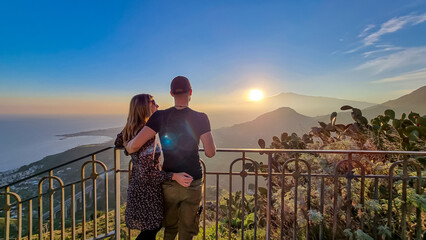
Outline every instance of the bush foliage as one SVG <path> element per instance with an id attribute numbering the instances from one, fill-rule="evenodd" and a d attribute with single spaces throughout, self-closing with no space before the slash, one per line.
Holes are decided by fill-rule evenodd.
<path id="1" fill-rule="evenodd" d="M 289 239 L 296 235 L 298 239 L 305 239 L 309 228 L 310 239 L 317 239 L 321 232 L 323 239 L 331 239 L 334 230 L 337 239 L 405 239 L 402 235 L 404 229 L 408 238 L 412 239 L 421 238 L 426 217 L 426 194 L 423 193 L 425 185 L 419 178 L 407 178 L 411 176 L 423 176 L 426 163 L 425 156 L 389 154 L 352 154 L 352 166 L 345 161 L 338 165 L 339 162 L 348 158 L 348 154 L 297 154 L 277 153 L 272 155 L 272 171 L 280 174 L 284 171 L 294 175 L 282 178 L 273 178 L 272 185 L 273 190 L 271 216 L 272 239 Z M 346 125 L 337 123 L 337 112 L 331 114 L 329 123 L 319 122 L 319 126 L 312 127 L 310 132 L 302 135 L 283 133 L 279 136 L 274 136 L 269 147 L 273 149 L 359 150 L 408 151 L 426 151 L 426 117 L 412 112 L 396 118 L 394 110 L 387 110 L 382 114 L 368 121 L 359 109 L 349 106 L 343 106 L 340 110 L 350 110 L 354 122 Z M 245 199 L 245 216 L 244 223 L 241 217 L 241 192 L 232 193 L 231 219 L 228 214 L 229 193 L 225 193 L 221 199 L 219 213 L 219 237 L 228 237 L 230 230 L 232 239 L 241 237 L 241 227 L 245 228 L 245 239 L 251 239 L 254 230 L 252 222 L 254 197 L 250 196 Z M 259 188 L 257 238 L 264 239 L 266 222 L 264 218 L 266 210 L 266 189 Z M 206 216 L 208 220 L 207 239 L 216 239 L 214 220 L 215 216 L 211 213 Z M 307 177 L 300 174 L 308 172 L 308 164 L 312 174 L 324 174 L 330 176 L 339 175 L 335 196 L 335 181 L 333 177 L 312 177 L 311 183 Z M 394 179 L 390 188 L 387 177 L 390 173 L 395 176 L 405 174 L 406 180 L 400 178 Z M 359 176 L 363 174 L 368 175 L 382 175 L 375 182 L 374 178 L 363 179 Z M 261 148 L 266 148 L 266 142 L 261 138 L 258 143 Z M 299 160 L 298 167 L 292 159 L 306 160 L 306 164 Z M 257 165 L 265 173 L 268 166 Z M 336 215 L 336 229 L 333 229 L 333 219 Z M 391 213 L 391 223 L 388 222 L 389 208 Z M 247 163 L 246 170 L 254 169 Z M 294 208 L 295 200 L 297 204 L 297 213 Z M 404 226 L 403 221 L 404 215 L 406 220 Z M 284 210 L 282 203 L 281 197 L 284 201 Z M 397 166 L 390 170 L 393 164 Z M 321 193 L 324 199 L 321 203 Z M 333 205 L 336 201 L 336 211 Z M 407 171 L 403 171 L 405 164 Z M 404 214 L 402 208 L 407 209 Z M 354 163 L 360 163 L 361 167 Z M 297 177 L 297 189 L 295 182 Z M 215 212 L 213 207 L 210 211 Z"/>

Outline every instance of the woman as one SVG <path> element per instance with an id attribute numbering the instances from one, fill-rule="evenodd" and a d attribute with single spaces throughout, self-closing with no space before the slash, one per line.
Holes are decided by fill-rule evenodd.
<path id="1" fill-rule="evenodd" d="M 159 160 L 161 153 L 161 147 L 155 137 L 148 141 L 136 152 L 131 154 L 133 166 L 128 189 L 127 202 L 127 206 L 125 212 L 125 221 L 128 228 L 142 230 L 136 240 L 142 240 L 155 239 L 157 233 L 161 228 L 161 224 L 163 217 L 163 199 L 161 182 L 174 180 L 186 188 L 192 181 L 192 177 L 185 173 L 167 173 L 161 170 L 161 165 Z M 118 134 L 115 143 L 116 147 L 124 147 L 141 130 L 146 123 L 148 119 L 158 108 L 152 96 L 148 94 L 140 94 L 133 97 L 130 103 L 129 113 L 126 124 L 122 132 Z"/>

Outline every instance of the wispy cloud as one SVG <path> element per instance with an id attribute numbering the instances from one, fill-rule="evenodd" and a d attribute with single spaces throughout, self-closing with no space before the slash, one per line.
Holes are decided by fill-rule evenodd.
<path id="1" fill-rule="evenodd" d="M 384 45 L 382 44 L 377 44 L 382 36 L 388 34 L 396 32 L 402 29 L 407 26 L 413 26 L 422 23 L 426 21 L 426 13 L 418 15 L 411 14 L 404 16 L 399 17 L 395 17 L 381 24 L 378 30 L 374 32 L 371 32 L 372 29 L 376 28 L 376 25 L 372 24 L 368 24 L 361 32 L 357 37 L 362 38 L 362 42 L 360 46 L 357 47 L 344 52 L 344 54 L 348 54 L 356 52 L 366 47 L 376 44 L 375 47 L 381 48 L 379 47 L 389 48 L 386 50 L 381 49 L 377 51 L 371 51 L 363 54 L 364 56 L 368 56 L 374 53 L 396 50 L 397 49 L 391 49 L 390 46 Z"/>
<path id="2" fill-rule="evenodd" d="M 422 69 L 402 74 L 394 77 L 381 79 L 381 80 L 374 81 L 371 83 L 384 83 L 395 82 L 406 81 L 425 80 L 426 82 L 426 68 L 424 68 Z"/>
<path id="3" fill-rule="evenodd" d="M 363 48 L 365 46 L 361 46 L 356 48 L 343 52 L 346 54 L 353 53 Z"/>
<path id="4" fill-rule="evenodd" d="M 371 25 L 367 25 L 367 27 L 360 33 L 359 37 L 363 37 L 366 36 L 363 40 L 364 46 L 368 46 L 372 45 L 378 41 L 379 41 L 380 37 L 386 34 L 392 33 L 397 31 L 403 28 L 404 26 L 409 25 L 416 25 L 426 21 L 426 12 L 425 14 L 419 15 L 410 15 L 399 17 L 397 17 L 393 18 L 382 24 L 379 30 L 371 34 L 367 35 L 365 33 L 372 28 Z"/>
<path id="5" fill-rule="evenodd" d="M 386 47 L 376 50 L 365 52 L 363 54 L 364 57 L 369 57 L 374 54 L 379 53 L 387 52 L 391 51 L 395 51 L 403 49 L 404 48 L 391 46 L 386 46 Z M 376 47 L 378 47 L 377 45 Z"/>
<path id="6" fill-rule="evenodd" d="M 379 44 L 375 45 L 375 47 L 380 48 L 384 48 L 395 47 L 393 45 L 387 44 Z"/>
<path id="7" fill-rule="evenodd" d="M 417 48 L 409 48 L 402 51 L 368 61 L 362 64 L 355 68 L 355 70 L 372 70 L 376 74 L 389 70 L 401 69 L 408 66 L 414 66 L 418 65 L 425 66 L 426 64 L 426 47 L 419 47 Z"/>
<path id="8" fill-rule="evenodd" d="M 364 28 L 364 30 L 357 36 L 360 37 L 364 37 L 369 33 L 367 32 L 376 26 L 374 24 L 370 24 L 368 25 Z"/>

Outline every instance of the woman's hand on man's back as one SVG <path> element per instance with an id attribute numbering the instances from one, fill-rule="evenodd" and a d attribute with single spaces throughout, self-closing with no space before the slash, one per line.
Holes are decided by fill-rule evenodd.
<path id="1" fill-rule="evenodd" d="M 173 173 L 172 181 L 173 180 L 177 182 L 182 186 L 185 187 L 189 187 L 192 181 L 193 181 L 193 177 L 188 174 L 184 172 L 179 172 L 181 173 Z"/>

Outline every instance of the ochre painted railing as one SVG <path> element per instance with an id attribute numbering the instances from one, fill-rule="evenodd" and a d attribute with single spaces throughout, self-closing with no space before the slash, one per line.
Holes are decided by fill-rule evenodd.
<path id="1" fill-rule="evenodd" d="M 313 196 L 319 201 L 314 208 L 322 215 L 326 215 L 325 206 L 333 201 L 331 234 L 334 240 L 341 232 L 341 222 L 345 222 L 345 227 L 349 229 L 356 220 L 362 230 L 365 226 L 364 215 L 354 216 L 352 204 L 356 198 L 361 207 L 365 207 L 366 179 L 374 181 L 371 199 L 380 200 L 379 193 L 380 187 L 386 187 L 389 193 L 386 199 L 388 206 L 394 206 L 393 190 L 395 181 L 402 181 L 400 210 L 401 214 L 400 238 L 407 239 L 407 219 L 408 214 L 407 191 L 412 188 L 420 195 L 424 192 L 422 168 L 412 157 L 419 156 L 426 156 L 426 152 L 335 150 L 292 150 L 264 149 L 218 149 L 218 155 L 240 155 L 232 161 L 220 160 L 229 165 L 229 171 L 209 171 L 201 160 L 204 171 L 203 211 L 201 225 L 202 238 L 206 239 L 206 228 L 207 202 L 213 207 L 214 221 L 208 226 L 215 230 L 216 240 L 220 235 L 219 230 L 220 220 L 220 190 L 227 188 L 219 181 L 228 178 L 227 214 L 227 237 L 232 240 L 237 232 L 240 239 L 245 239 L 247 228 L 244 223 L 247 216 L 245 205 L 248 193 L 254 199 L 253 222 L 249 228 L 254 239 L 297 238 L 301 231 L 305 239 L 312 239 L 315 233 L 315 239 L 324 239 L 326 227 L 324 221 L 319 224 L 318 231 L 312 232 L 313 225 L 308 218 L 301 229 L 298 220 L 298 212 L 312 210 Z M 124 230 L 127 236 L 132 236 L 132 231 L 122 228 L 122 219 L 121 204 L 125 197 L 122 193 L 127 187 L 128 182 L 122 173 L 129 175 L 133 166 L 128 157 L 121 161 L 122 150 L 113 147 L 112 146 L 6 185 L 0 188 L 0 213 L 4 220 L 1 239 L 92 239 L 112 238 L 121 239 Z M 398 156 L 399 160 L 392 163 L 389 167 L 387 175 L 379 175 L 367 174 L 366 167 L 360 160 L 360 156 Z M 338 155 L 343 159 L 335 163 L 332 173 L 314 172 L 308 159 L 303 159 L 305 155 L 327 156 Z M 232 223 L 232 207 L 236 185 L 241 186 L 240 213 L 241 227 L 236 228 Z M 64 182 L 59 173 L 79 167 L 80 179 L 68 182 Z M 416 224 L 415 239 L 422 239 L 422 211 L 417 207 L 414 220 Z M 266 186 L 266 206 L 259 206 L 259 185 Z M 373 227 L 375 231 L 374 239 L 379 239 L 377 228 L 380 213 L 374 212 Z M 388 229 L 392 232 L 392 208 L 388 207 L 386 215 Z M 215 190 L 214 201 L 208 201 L 206 194 L 207 186 L 212 186 Z M 299 187 L 304 187 L 305 196 L 302 200 L 307 203 L 300 207 Z M 277 184 L 283 186 L 289 181 L 293 187 L 291 192 L 284 188 L 276 189 Z M 262 225 L 266 233 L 261 236 L 258 231 L 261 217 L 266 219 Z M 327 196 L 325 192 L 328 183 L 333 186 L 333 196 Z M 283 156 L 285 161 L 279 165 L 278 171 L 274 166 L 274 161 Z M 246 192 L 246 186 L 250 179 L 255 183 L 250 193 Z M 267 164 L 260 164 L 258 158 L 265 158 L 258 153 L 266 155 Z M 355 195 L 352 188 L 356 182 L 360 187 L 359 192 Z M 287 194 L 293 194 L 292 203 L 285 199 Z M 394 174 L 397 167 L 402 167 L 402 174 Z M 291 219 L 292 226 L 285 226 L 285 219 Z M 69 179 L 75 178 L 79 171 L 65 177 Z M 346 209 L 339 205 L 339 199 L 343 199 Z M 311 188 L 319 185 L 319 191 L 314 193 Z M 35 200 L 39 213 L 34 215 Z M 235 171 L 235 166 L 241 163 L 241 170 Z M 34 221 L 38 222 L 38 230 L 33 227 Z M 344 190 L 338 191 L 341 184 L 345 184 Z M 339 215 L 345 209 L 344 220 Z M 292 216 L 285 215 L 290 208 Z M 260 212 L 259 207 L 265 208 L 266 212 Z M 32 191 L 34 195 L 22 197 Z M 215 162 L 217 156 L 207 162 Z M 383 181 L 387 182 L 387 186 L 381 185 Z M 111 181 L 115 188 L 109 188 Z M 42 200 L 49 198 L 48 204 Z M 90 217 L 86 214 L 92 210 Z M 90 181 L 92 185 L 85 185 Z M 232 180 L 237 177 L 237 181 Z"/>

